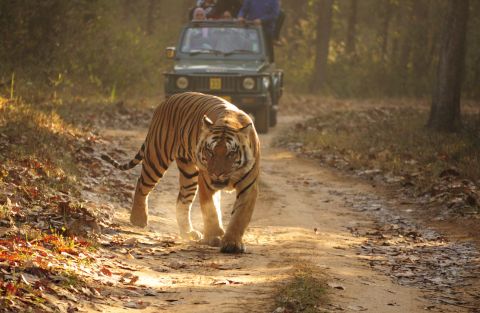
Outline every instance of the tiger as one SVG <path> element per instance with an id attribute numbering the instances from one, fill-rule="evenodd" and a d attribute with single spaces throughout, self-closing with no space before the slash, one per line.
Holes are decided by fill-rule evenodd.
<path id="1" fill-rule="evenodd" d="M 176 203 L 176 217 L 181 237 L 208 245 L 220 247 L 222 253 L 242 253 L 246 251 L 245 245 L 242 239 L 253 213 L 258 193 L 258 182 L 260 159 L 260 142 L 252 120 L 249 115 L 221 97 L 194 92 L 186 92 L 170 96 L 156 108 L 144 142 L 135 157 L 125 164 L 121 164 L 106 154 L 101 158 L 121 170 L 128 170 L 142 163 L 141 173 L 137 181 L 133 199 L 130 221 L 134 226 L 145 227 L 148 222 L 148 195 L 164 175 L 171 163 L 175 161 L 178 167 L 180 187 Z M 218 199 L 220 190 L 236 191 L 236 197 L 228 226 L 225 231 L 222 222 L 222 215 Z M 198 190 L 203 221 L 203 234 L 193 228 L 190 215 L 192 204 Z"/>

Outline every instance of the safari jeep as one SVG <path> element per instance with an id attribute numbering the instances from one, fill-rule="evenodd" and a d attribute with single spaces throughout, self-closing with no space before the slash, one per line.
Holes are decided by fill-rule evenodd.
<path id="1" fill-rule="evenodd" d="M 275 64 L 270 60 L 264 36 L 261 27 L 253 24 L 230 21 L 193 21 L 184 27 L 176 47 L 167 47 L 166 52 L 167 57 L 174 60 L 172 68 L 165 73 L 165 94 L 167 98 L 173 94 L 188 91 L 195 91 L 220 96 L 253 116 L 258 133 L 267 133 L 270 126 L 276 126 L 278 105 L 283 89 L 283 71 L 275 68 Z"/>

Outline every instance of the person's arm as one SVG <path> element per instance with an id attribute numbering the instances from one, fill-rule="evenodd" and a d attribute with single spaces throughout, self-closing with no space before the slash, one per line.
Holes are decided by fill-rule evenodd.
<path id="1" fill-rule="evenodd" d="M 244 0 L 237 17 L 240 18 L 244 19 L 248 14 L 250 5 L 250 1 L 248 0 Z"/>

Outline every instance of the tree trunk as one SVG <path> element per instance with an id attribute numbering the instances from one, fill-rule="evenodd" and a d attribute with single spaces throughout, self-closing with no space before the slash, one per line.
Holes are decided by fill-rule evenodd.
<path id="1" fill-rule="evenodd" d="M 390 0 L 384 3 L 384 6 L 385 14 L 383 18 L 381 32 L 380 30 L 381 46 L 381 56 L 382 60 L 384 60 L 387 53 L 389 35 L 389 31 L 392 14 L 392 4 Z"/>
<path id="2" fill-rule="evenodd" d="M 306 0 L 297 0 L 293 1 L 282 1 L 282 4 L 281 2 L 282 7 L 286 12 L 288 17 L 288 21 L 298 22 L 300 19 L 305 18 L 308 13 L 308 1 Z"/>
<path id="3" fill-rule="evenodd" d="M 314 71 L 310 88 L 312 92 L 318 90 L 323 87 L 326 81 L 326 71 L 328 58 L 330 37 L 332 22 L 332 14 L 333 0 L 318 0 L 318 16 L 316 34 L 316 40 L 315 45 L 316 49 Z"/>
<path id="4" fill-rule="evenodd" d="M 405 25 L 402 30 L 399 38 L 399 42 L 398 59 L 396 63 L 396 67 L 397 75 L 399 79 L 400 88 L 406 91 L 409 91 L 408 87 L 408 83 L 411 70 L 412 48 L 413 44 L 412 39 L 414 37 L 414 33 L 418 30 L 415 27 L 413 15 L 414 13 L 413 7 L 416 0 L 410 0 L 408 1 L 404 1 L 405 6 L 404 7 L 403 14 L 400 22 Z"/>
<path id="5" fill-rule="evenodd" d="M 350 10 L 348 20 L 347 30 L 346 47 L 346 51 L 347 55 L 354 56 L 356 53 L 355 41 L 356 39 L 356 32 L 357 16 L 358 0 L 350 0 Z"/>
<path id="6" fill-rule="evenodd" d="M 460 107 L 461 87 L 464 69 L 466 45 L 466 34 L 469 5 L 469 0 L 449 0 L 449 6 L 448 13 L 442 36 L 442 41 L 438 66 L 436 83 L 433 91 L 430 115 L 428 123 L 428 127 L 435 130 L 444 131 L 456 131 L 460 125 Z"/>
<path id="7" fill-rule="evenodd" d="M 427 79 L 426 74 L 428 73 L 429 65 L 428 55 L 429 41 L 429 35 L 430 31 L 429 26 L 429 15 L 430 15 L 428 2 L 424 1 L 417 1 L 414 3 L 412 16 L 413 18 L 412 25 L 414 29 L 411 34 L 411 39 L 413 43 L 412 50 L 412 71 L 413 77 L 419 81 Z M 417 93 L 421 93 L 422 85 L 417 83 L 413 88 L 421 88 L 415 92 Z"/>

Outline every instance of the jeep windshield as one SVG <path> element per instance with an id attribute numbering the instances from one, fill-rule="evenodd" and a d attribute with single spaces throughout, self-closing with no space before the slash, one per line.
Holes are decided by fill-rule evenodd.
<path id="1" fill-rule="evenodd" d="M 213 54 L 211 55 L 226 57 L 237 54 L 244 54 L 258 55 L 262 53 L 262 47 L 260 40 L 259 29 L 257 28 L 210 26 L 208 27 L 190 27 L 185 30 L 180 46 L 182 53 L 186 53 L 192 56 L 196 55 Z"/>

